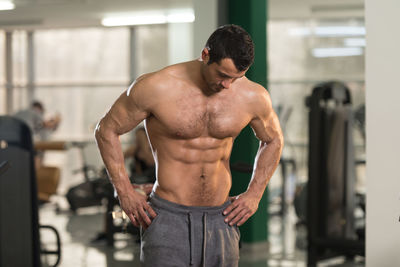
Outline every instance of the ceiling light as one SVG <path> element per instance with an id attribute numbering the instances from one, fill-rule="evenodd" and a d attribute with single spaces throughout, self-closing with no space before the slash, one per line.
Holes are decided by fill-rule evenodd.
<path id="1" fill-rule="evenodd" d="M 173 14 L 169 14 L 167 17 L 167 22 L 170 23 L 187 23 L 194 22 L 195 18 L 194 14 L 192 13 L 177 13 Z"/>
<path id="2" fill-rule="evenodd" d="M 11 1 L 0 1 L 0 10 L 11 10 L 15 8 L 14 2 L 13 4 Z"/>
<path id="3" fill-rule="evenodd" d="M 337 57 L 354 56 L 358 56 L 363 54 L 363 49 L 359 47 L 342 47 L 338 48 L 315 48 L 311 51 L 313 56 L 318 58 L 331 57 Z"/>
<path id="4" fill-rule="evenodd" d="M 166 17 L 163 15 L 133 15 L 135 16 L 123 17 L 111 17 L 102 19 L 102 25 L 107 26 L 118 26 L 137 25 L 160 24 L 163 24 L 167 22 Z"/>
<path id="5" fill-rule="evenodd" d="M 366 32 L 365 27 L 343 26 L 327 26 L 325 27 L 319 27 L 311 28 L 307 27 L 297 28 L 293 28 L 289 30 L 289 35 L 294 36 L 309 36 L 313 34 L 320 37 L 330 37 L 353 36 L 361 36 L 365 35 Z"/>
<path id="6" fill-rule="evenodd" d="M 328 26 L 330 27 L 317 27 L 315 30 L 315 34 L 318 36 L 326 37 L 337 36 L 350 36 L 365 35 L 365 27 L 344 26 L 340 27 L 332 26 Z"/>
<path id="7" fill-rule="evenodd" d="M 348 38 L 344 39 L 344 45 L 348 47 L 365 47 L 366 45 L 366 39 L 364 38 Z"/>
<path id="8" fill-rule="evenodd" d="M 142 14 L 138 13 L 127 16 L 123 16 L 109 17 L 102 19 L 102 26 L 117 26 L 140 25 L 160 24 L 171 23 L 192 23 L 195 19 L 193 12 L 176 12 L 174 13 L 169 13 L 168 15 L 162 14 Z"/>

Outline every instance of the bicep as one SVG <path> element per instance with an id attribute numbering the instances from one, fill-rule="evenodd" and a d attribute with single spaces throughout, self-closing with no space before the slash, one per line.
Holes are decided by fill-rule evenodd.
<path id="1" fill-rule="evenodd" d="M 272 107 L 272 103 L 268 94 L 266 94 L 257 105 L 253 106 L 255 107 L 254 112 L 254 116 L 250 123 L 250 127 L 251 126 L 256 136 L 260 141 L 264 142 L 269 143 L 278 138 L 279 140 L 282 136 L 282 134 L 280 125 L 279 120 L 275 112 Z"/>
<path id="2" fill-rule="evenodd" d="M 104 127 L 116 134 L 121 135 L 131 130 L 139 124 L 143 120 L 148 117 L 148 113 L 145 108 L 138 103 L 140 101 L 139 96 L 129 94 L 130 90 L 129 89 L 125 92 L 117 99 L 108 112 L 100 122 L 100 127 Z"/>

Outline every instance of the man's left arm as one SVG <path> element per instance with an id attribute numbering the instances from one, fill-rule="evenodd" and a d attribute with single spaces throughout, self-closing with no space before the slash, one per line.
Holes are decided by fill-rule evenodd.
<path id="1" fill-rule="evenodd" d="M 232 203 L 224 211 L 224 215 L 226 215 L 225 222 L 231 225 L 236 225 L 240 226 L 245 222 L 256 212 L 260 201 L 267 185 L 279 163 L 280 158 L 283 146 L 283 137 L 278 118 L 272 107 L 270 96 L 266 90 L 262 88 L 265 91 L 261 93 L 262 97 L 258 97 L 257 104 L 252 106 L 254 116 L 250 124 L 256 136 L 260 141 L 259 148 L 255 159 L 252 177 L 246 191 L 238 196 L 232 198 Z"/>

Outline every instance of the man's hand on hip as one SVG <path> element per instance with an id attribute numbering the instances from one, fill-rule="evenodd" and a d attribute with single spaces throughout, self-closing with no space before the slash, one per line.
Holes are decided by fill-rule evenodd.
<path id="1" fill-rule="evenodd" d="M 225 209 L 223 213 L 226 217 L 225 222 L 232 226 L 236 224 L 240 226 L 248 220 L 257 210 L 260 199 L 249 194 L 246 192 L 235 197 L 231 197 L 232 203 Z"/>
<path id="2" fill-rule="evenodd" d="M 147 202 L 147 196 L 135 190 L 128 190 L 126 194 L 119 196 L 120 206 L 130 219 L 133 225 L 137 227 L 141 226 L 145 229 L 150 225 L 152 221 L 157 215 Z"/>

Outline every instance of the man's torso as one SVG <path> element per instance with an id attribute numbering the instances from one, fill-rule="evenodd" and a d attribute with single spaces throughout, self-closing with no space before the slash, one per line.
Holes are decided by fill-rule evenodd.
<path id="1" fill-rule="evenodd" d="M 252 97 L 249 86 L 251 82 L 244 78 L 240 79 L 228 89 L 208 96 L 204 94 L 199 87 L 184 75 L 173 75 L 167 79 L 176 80 L 176 86 L 171 87 L 168 92 L 155 96 L 159 98 L 157 105 L 152 108 L 150 117 L 146 118 L 146 126 L 157 165 L 157 174 L 158 182 L 156 188 L 156 193 L 167 200 L 188 206 L 213 206 L 220 205 L 226 201 L 231 185 L 231 175 L 229 165 L 229 159 L 234 139 L 240 132 L 252 119 L 250 108 Z M 174 67 L 178 70 L 169 70 L 175 73 L 186 66 L 181 64 Z M 163 70 L 167 73 L 164 75 L 169 75 L 168 70 Z"/>

